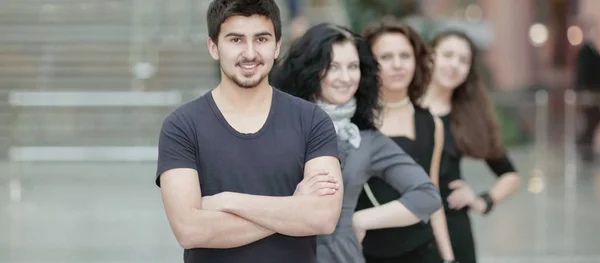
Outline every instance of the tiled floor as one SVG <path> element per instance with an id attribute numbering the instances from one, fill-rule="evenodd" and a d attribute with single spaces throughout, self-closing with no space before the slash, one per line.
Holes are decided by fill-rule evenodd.
<path id="1" fill-rule="evenodd" d="M 480 257 L 483 262 L 543 262 L 586 263 L 600 262 L 600 248 L 596 238 L 600 236 L 600 166 L 575 162 L 575 174 L 565 174 L 565 162 L 561 154 L 551 151 L 547 153 L 539 164 L 535 164 L 532 148 L 526 147 L 519 149 L 512 149 L 511 155 L 523 177 L 522 189 L 513 197 L 496 208 L 495 212 L 488 217 L 474 216 L 475 225 Z M 466 177 L 476 189 L 482 190 L 492 184 L 492 177 L 484 163 L 467 160 L 464 164 Z M 531 176 L 537 174 L 536 169 L 541 169 L 545 177 L 542 191 L 536 194 L 537 190 Z"/>
<path id="2" fill-rule="evenodd" d="M 26 263 L 135 263 L 182 262 L 182 251 L 178 246 L 171 232 L 164 214 L 158 188 L 154 184 L 154 163 L 51 163 L 11 164 L 0 164 L 0 262 Z M 562 157 L 550 151 L 544 156 L 545 164 L 539 164 L 546 173 L 545 188 L 538 195 L 528 191 L 528 180 L 535 166 L 532 160 L 532 147 L 511 149 L 512 157 L 524 178 L 523 188 L 517 195 L 498 207 L 493 214 L 485 218 L 473 215 L 481 261 L 485 263 L 511 263 L 516 262 L 539 263 L 589 263 L 600 262 L 600 170 L 590 165 L 577 166 L 574 183 L 566 187 Z M 493 177 L 482 162 L 465 161 L 463 166 L 468 181 L 472 183 L 476 191 L 483 190 L 492 183 Z M 12 178 L 20 177 L 21 192 L 9 191 L 10 185 L 19 186 Z"/>

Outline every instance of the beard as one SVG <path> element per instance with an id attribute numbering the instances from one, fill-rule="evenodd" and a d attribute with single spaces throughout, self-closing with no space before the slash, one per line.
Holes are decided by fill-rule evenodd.
<path id="1" fill-rule="evenodd" d="M 256 80 L 242 80 L 233 74 L 226 74 L 224 75 L 238 86 L 245 89 L 249 89 L 257 87 L 266 77 L 268 75 L 262 75 Z"/>
<path id="2" fill-rule="evenodd" d="M 263 80 L 267 77 L 268 73 L 260 76 L 259 78 L 255 80 L 251 79 L 241 79 L 245 76 L 240 77 L 236 76 L 236 72 L 226 72 L 223 70 L 224 75 L 230 80 L 238 86 L 245 89 L 249 89 L 257 87 Z M 264 63 L 260 62 L 258 63 L 264 66 Z M 236 66 L 236 67 L 239 66 L 239 62 Z M 222 70 L 225 67 L 221 66 Z M 255 73 L 260 75 L 260 72 Z"/>

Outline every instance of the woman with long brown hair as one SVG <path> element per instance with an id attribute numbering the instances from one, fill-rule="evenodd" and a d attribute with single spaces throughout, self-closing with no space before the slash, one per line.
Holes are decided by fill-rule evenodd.
<path id="1" fill-rule="evenodd" d="M 383 109 L 379 117 L 378 129 L 403 149 L 422 167 L 427 171 L 432 182 L 437 186 L 440 161 L 443 144 L 444 129 L 441 120 L 431 114 L 428 110 L 421 107 L 419 103 L 430 81 L 433 61 L 428 47 L 420 35 L 409 26 L 392 17 L 386 17 L 367 26 L 363 31 L 363 36 L 367 41 L 379 65 L 378 75 L 380 80 L 379 91 L 381 98 L 380 104 Z M 367 263 L 401 262 L 408 263 L 441 263 L 440 256 L 451 263 L 454 258 L 450 243 L 443 209 L 441 207 L 431 218 L 431 224 L 421 223 L 403 227 L 368 230 L 362 244 Z M 398 198 L 400 194 L 379 178 L 371 178 L 365 186 L 357 205 L 358 210 L 374 207 Z M 435 251 L 436 242 L 441 255 L 432 255 L 427 251 Z"/>
<path id="2" fill-rule="evenodd" d="M 496 204 L 506 199 L 519 188 L 521 180 L 513 165 L 507 156 L 501 141 L 499 127 L 490 101 L 476 67 L 477 48 L 471 39 L 463 32 L 454 30 L 441 32 L 430 42 L 434 52 L 434 69 L 431 82 L 422 104 L 442 119 L 445 129 L 445 135 L 440 172 L 439 184 L 455 259 L 462 263 L 471 263 L 476 262 L 475 246 L 468 211 L 475 212 L 485 215 L 489 213 Z M 497 180 L 489 190 L 478 195 L 474 193 L 472 189 L 462 178 L 460 163 L 462 156 L 485 160 L 487 164 L 497 176 Z"/>

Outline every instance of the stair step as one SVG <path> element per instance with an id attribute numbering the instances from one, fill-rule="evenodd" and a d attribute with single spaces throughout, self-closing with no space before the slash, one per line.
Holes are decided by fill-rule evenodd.
<path id="1" fill-rule="evenodd" d="M 178 105 L 182 102 L 182 95 L 180 91 L 150 92 L 142 91 L 138 92 L 132 91 L 116 91 L 110 92 L 104 91 L 65 91 L 61 92 L 51 91 L 11 91 L 8 96 L 8 101 L 10 105 L 17 107 L 172 107 Z"/>
<path id="2" fill-rule="evenodd" d="M 28 66 L 13 66 L 9 67 L 5 66 L 0 66 L 0 77 L 19 76 L 28 76 L 47 73 L 50 77 L 91 76 L 110 76 L 123 77 L 132 76 L 132 70 L 126 65 L 107 67 L 97 66 L 93 67 L 89 66 L 58 66 L 54 65 L 43 70 L 42 71 L 38 65 L 32 65 Z M 156 76 L 179 76 L 194 75 L 201 71 L 208 71 L 213 65 L 197 64 L 199 65 L 188 65 L 159 67 L 156 72 Z"/>
<path id="3" fill-rule="evenodd" d="M 23 26 L 17 25 L 15 26 L 0 26 L 0 33 L 3 37 L 0 40 L 0 44 L 17 44 L 25 42 L 32 43 L 72 43 L 83 42 L 106 43 L 121 43 L 130 41 L 133 32 L 130 26 L 112 25 L 71 25 L 58 27 L 46 26 Z"/>
<path id="4" fill-rule="evenodd" d="M 75 24 L 80 25 L 92 25 L 96 24 L 129 26 L 131 24 L 132 20 L 129 13 L 124 13 L 120 14 L 110 13 L 81 14 L 77 15 L 69 15 L 69 17 L 55 17 L 41 16 L 38 14 L 6 13 L 7 9 L 3 11 L 0 11 L 0 25 L 12 26 L 16 25 L 32 27 L 51 26 L 55 26 L 55 27 Z"/>
<path id="5" fill-rule="evenodd" d="M 151 58 L 155 53 L 158 57 L 160 62 L 168 64 L 176 64 L 203 63 L 213 61 L 206 47 L 197 45 L 180 45 L 148 46 L 139 48 L 132 45 L 92 45 L 88 46 L 84 45 L 80 46 L 76 45 L 61 45 L 50 48 L 41 46 L 5 45 L 0 45 L 0 63 L 5 63 L 10 65 L 22 63 L 28 64 L 45 62 L 54 64 L 83 62 L 90 63 L 106 63 L 110 62 L 131 64 L 130 60 L 138 53 L 144 53 Z"/>
<path id="6" fill-rule="evenodd" d="M 124 77 L 120 78 L 110 77 L 83 77 L 61 78 L 53 78 L 46 81 L 34 78 L 16 78 L 0 78 L 0 90 L 6 89 L 15 90 L 45 90 L 68 91 L 95 90 L 113 91 L 116 90 L 132 90 L 132 77 Z M 169 90 L 173 89 L 182 90 L 196 89 L 200 86 L 207 86 L 214 87 L 219 80 L 214 78 L 217 74 L 211 71 L 197 74 L 193 76 L 173 77 L 156 77 L 144 82 L 145 90 Z"/>
<path id="7" fill-rule="evenodd" d="M 128 66 L 132 65 L 129 53 L 112 53 L 102 54 L 100 53 L 76 55 L 78 54 L 61 55 L 63 56 L 54 55 L 50 58 L 44 59 L 43 55 L 15 54 L 4 54 L 0 46 L 0 64 L 19 66 L 22 65 L 38 65 L 42 64 L 54 66 L 67 66 L 71 64 L 83 64 L 83 66 Z M 208 52 L 204 53 L 198 52 L 164 54 L 167 52 L 162 52 L 158 54 L 159 65 L 181 65 L 188 66 L 196 64 L 210 63 L 214 61 L 209 55 Z"/>
<path id="8" fill-rule="evenodd" d="M 108 146 L 113 145 L 126 146 L 155 145 L 157 144 L 160 127 L 149 127 L 134 125 L 129 125 L 139 129 L 133 130 L 123 130 L 103 131 L 100 133 L 95 131 L 83 132 L 72 132 L 66 131 L 60 132 L 48 132 L 42 133 L 18 131 L 20 135 L 12 137 L 10 145 L 24 147 L 47 146 L 76 146 L 80 145 L 93 146 Z M 146 133 L 139 133 L 143 131 Z"/>
<path id="9" fill-rule="evenodd" d="M 71 146 L 59 147 L 55 146 L 41 147 L 10 147 L 6 154 L 9 159 L 16 162 L 39 161 L 66 161 L 71 162 L 78 161 L 89 162 L 108 161 L 112 162 L 117 161 L 146 161 L 155 162 L 157 159 L 157 147 L 153 144 L 150 146 Z"/>
<path id="10" fill-rule="evenodd" d="M 5 52 L 18 52 L 44 54 L 54 52 L 62 52 L 73 53 L 78 52 L 84 54 L 92 52 L 112 53 L 117 52 L 129 52 L 133 48 L 133 45 L 129 43 L 123 44 L 88 43 L 60 44 L 62 45 L 51 46 L 27 43 L 23 43 L 21 44 L 8 44 L 0 45 L 0 48 Z M 157 50 L 167 52 L 169 51 L 177 53 L 179 52 L 183 53 L 188 52 L 208 52 L 205 42 L 201 44 L 195 44 L 191 45 L 187 44 L 174 44 L 170 45 L 168 44 L 153 46 L 149 45 L 148 48 L 153 48 Z"/>
<path id="11" fill-rule="evenodd" d="M 11 130 L 13 134 L 18 135 L 13 137 L 13 145 L 20 146 L 62 146 L 85 145 L 126 145 L 130 146 L 139 145 L 155 144 L 161 126 L 164 119 L 176 106 L 169 107 L 95 107 L 91 108 L 71 107 L 23 107 L 13 108 Z"/>
<path id="12" fill-rule="evenodd" d="M 55 2 L 47 1 L 33 2 L 16 0 L 18 1 L 2 0 L 3 7 L 0 14 L 36 14 L 49 17 L 58 16 L 81 15 L 85 14 L 108 13 L 110 12 L 117 13 L 131 12 L 134 6 L 130 3 L 122 2 L 120 3 L 104 1 L 84 2 L 86 1 L 64 2 Z"/>

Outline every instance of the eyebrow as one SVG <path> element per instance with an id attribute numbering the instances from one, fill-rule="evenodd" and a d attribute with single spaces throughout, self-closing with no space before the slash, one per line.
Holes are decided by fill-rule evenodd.
<path id="1" fill-rule="evenodd" d="M 244 37 L 245 35 L 240 33 L 236 33 L 232 32 L 225 35 L 225 37 Z M 264 31 L 262 32 L 261 32 L 254 34 L 255 38 L 257 36 L 272 36 L 272 34 L 270 32 Z"/>

